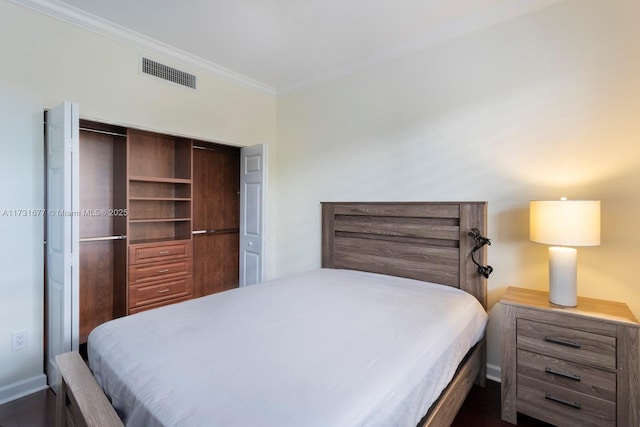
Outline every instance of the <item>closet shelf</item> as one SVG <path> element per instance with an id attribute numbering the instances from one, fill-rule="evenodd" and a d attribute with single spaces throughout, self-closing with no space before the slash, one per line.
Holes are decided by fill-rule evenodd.
<path id="1" fill-rule="evenodd" d="M 176 238 L 170 237 L 172 238 L 157 238 L 139 239 L 134 241 L 130 241 L 130 246 L 137 245 L 155 243 L 163 243 L 168 242 L 173 243 L 188 242 L 191 240 L 188 238 Z"/>
<path id="2" fill-rule="evenodd" d="M 134 201 L 159 201 L 180 202 L 190 202 L 192 198 L 176 197 L 130 197 L 129 200 Z"/>
<path id="3" fill-rule="evenodd" d="M 185 184 L 191 184 L 191 179 L 178 178 L 166 177 L 139 176 L 129 176 L 129 181 L 148 182 L 162 183 Z"/>
<path id="4" fill-rule="evenodd" d="M 182 222 L 191 221 L 191 217 L 180 218 L 172 217 L 170 218 L 151 218 L 133 219 L 129 219 L 130 224 L 131 223 L 146 223 L 171 222 Z"/>

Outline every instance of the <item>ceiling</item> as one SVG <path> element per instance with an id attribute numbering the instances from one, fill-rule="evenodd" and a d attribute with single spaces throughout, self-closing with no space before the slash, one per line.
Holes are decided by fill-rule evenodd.
<path id="1" fill-rule="evenodd" d="M 144 39 L 147 46 L 157 41 L 165 53 L 170 50 L 184 58 L 195 59 L 231 76 L 241 77 L 276 93 L 285 93 L 328 78 L 334 77 L 417 50 L 449 38 L 508 19 L 558 0 L 188 0 L 12 0 L 29 7 L 44 9 L 55 7 L 57 15 L 66 15 L 85 27 L 98 26 L 102 32 L 109 31 L 134 39 Z"/>

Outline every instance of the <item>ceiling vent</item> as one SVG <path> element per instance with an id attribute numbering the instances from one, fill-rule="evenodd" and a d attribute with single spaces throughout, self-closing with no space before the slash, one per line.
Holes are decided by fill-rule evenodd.
<path id="1" fill-rule="evenodd" d="M 177 69 L 144 57 L 142 57 L 141 69 L 143 73 L 183 86 L 193 89 L 196 89 L 196 76 Z"/>

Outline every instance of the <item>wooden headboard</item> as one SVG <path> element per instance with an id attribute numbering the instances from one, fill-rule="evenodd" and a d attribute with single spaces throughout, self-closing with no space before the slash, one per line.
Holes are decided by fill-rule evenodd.
<path id="1" fill-rule="evenodd" d="M 322 266 L 326 268 L 341 268 L 379 273 L 431 282 L 459 288 L 475 296 L 486 310 L 486 280 L 477 270 L 477 266 L 471 261 L 471 251 L 476 243 L 467 233 L 473 228 L 477 228 L 482 235 L 486 235 L 487 202 L 322 202 Z M 480 249 L 475 256 L 478 263 L 486 264 L 486 249 Z"/>

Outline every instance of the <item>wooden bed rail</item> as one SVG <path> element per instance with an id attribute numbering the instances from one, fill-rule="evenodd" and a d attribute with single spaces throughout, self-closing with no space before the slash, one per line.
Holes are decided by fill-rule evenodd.
<path id="1" fill-rule="evenodd" d="M 453 379 L 443 391 L 439 399 L 434 403 L 425 417 L 420 422 L 417 427 L 447 427 L 451 425 L 473 385 L 478 376 L 483 375 L 483 369 L 486 340 L 483 338 L 469 353 L 460 367 Z M 484 388 L 484 376 L 482 385 Z"/>
<path id="2" fill-rule="evenodd" d="M 56 404 L 56 427 L 124 427 L 122 422 L 92 375 L 85 362 L 77 352 L 68 352 L 55 357 L 62 378 Z M 443 392 L 440 399 L 432 407 L 427 415 L 419 422 L 418 427 L 445 427 L 451 424 L 469 391 L 473 383 L 473 379 L 477 377 L 482 370 L 484 347 L 484 341 L 480 341 L 475 347 L 460 368 L 458 374 Z"/>
<path id="3" fill-rule="evenodd" d="M 78 352 L 70 352 L 57 355 L 56 360 L 62 380 L 60 382 L 60 388 L 56 400 L 56 427 L 76 426 L 81 427 L 123 427 L 123 423 L 92 375 L 88 367 Z"/>

